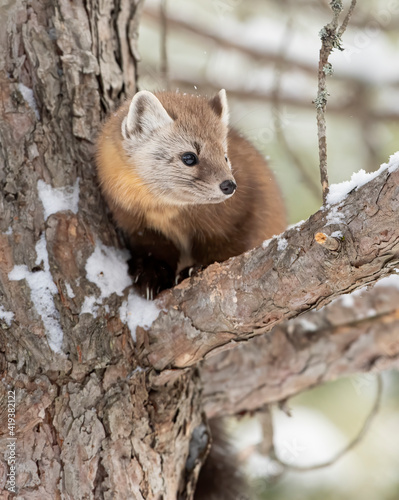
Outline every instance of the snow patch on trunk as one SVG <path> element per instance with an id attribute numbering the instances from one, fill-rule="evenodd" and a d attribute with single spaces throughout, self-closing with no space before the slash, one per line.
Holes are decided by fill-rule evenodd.
<path id="1" fill-rule="evenodd" d="M 33 89 L 30 88 L 26 86 L 22 83 L 19 83 L 18 86 L 19 91 L 27 104 L 29 105 L 34 112 L 37 120 L 40 120 L 40 115 L 35 98 L 34 99 Z"/>
<path id="2" fill-rule="evenodd" d="M 136 342 L 136 328 L 139 326 L 145 329 L 149 329 L 152 324 L 157 318 L 161 310 L 157 305 L 156 301 L 149 301 L 141 297 L 132 291 L 130 291 L 128 298 L 122 304 L 119 310 L 120 319 L 123 323 L 127 324 L 131 333 L 133 341 Z"/>
<path id="3" fill-rule="evenodd" d="M 106 298 L 115 293 L 122 297 L 124 289 L 132 285 L 132 281 L 128 273 L 128 266 L 127 261 L 130 256 L 128 251 L 105 246 L 102 242 L 97 241 L 95 250 L 87 260 L 85 268 L 86 272 L 86 278 L 97 285 L 101 293 L 100 299 Z"/>
<path id="4" fill-rule="evenodd" d="M 97 302 L 97 300 L 95 296 L 91 295 L 92 296 L 85 297 L 83 304 L 81 308 L 80 314 L 90 314 L 94 317 L 97 317 L 97 313 L 99 306 Z"/>
<path id="5" fill-rule="evenodd" d="M 76 214 L 78 212 L 79 194 L 79 178 L 77 178 L 74 185 L 61 188 L 55 188 L 41 180 L 38 181 L 37 186 L 39 197 L 43 205 L 45 220 L 51 215 L 61 211 L 65 211 L 69 210 Z"/>
<path id="6" fill-rule="evenodd" d="M 66 282 L 65 285 L 67 293 L 69 298 L 73 299 L 75 296 L 75 294 L 70 284 Z"/>
<path id="7" fill-rule="evenodd" d="M 41 318 L 45 331 L 49 346 L 54 352 L 58 353 L 62 352 L 63 332 L 60 323 L 60 316 L 54 302 L 54 295 L 58 295 L 58 290 L 53 280 L 50 270 L 45 236 L 43 232 L 35 247 L 37 257 L 35 263 L 38 266 L 42 266 L 42 270 L 35 272 L 30 272 L 26 265 L 19 265 L 15 266 L 8 276 L 11 281 L 18 281 L 25 279 L 30 287 L 31 299 L 37 312 Z"/>
<path id="8" fill-rule="evenodd" d="M 132 285 L 132 280 L 128 273 L 128 266 L 127 261 L 130 256 L 128 251 L 105 246 L 101 241 L 97 241 L 95 249 L 91 256 L 87 259 L 85 267 L 87 280 L 95 284 L 100 289 L 100 296 L 97 298 L 93 295 L 86 297 L 83 304 L 80 314 L 87 313 L 91 314 L 96 318 L 98 308 L 102 303 L 103 300 L 109 297 L 114 293 L 121 297 L 126 288 Z"/>
<path id="9" fill-rule="evenodd" d="M 7 325 L 7 326 L 11 326 L 11 323 L 14 317 L 14 313 L 10 311 L 6 311 L 3 306 L 0 305 L 0 320 L 4 320 Z"/>

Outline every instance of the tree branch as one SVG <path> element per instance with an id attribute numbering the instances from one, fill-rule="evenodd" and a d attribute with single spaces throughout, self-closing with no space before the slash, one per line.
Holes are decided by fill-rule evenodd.
<path id="1" fill-rule="evenodd" d="M 293 318 L 304 312 L 326 304 L 341 294 L 372 283 L 392 272 L 399 262 L 399 216 L 397 196 L 399 173 L 392 168 L 384 170 L 374 179 L 350 194 L 341 203 L 327 208 L 323 207 L 307 221 L 290 229 L 265 245 L 222 263 L 210 266 L 201 274 L 162 294 L 157 302 L 163 310 L 153 324 L 146 337 L 146 345 L 140 344 L 142 360 L 147 359 L 158 371 L 169 367 L 186 367 L 195 364 L 211 351 L 230 342 L 246 340 L 254 336 L 269 331 L 284 320 Z M 314 237 L 317 232 L 332 233 L 339 230 L 342 234 L 342 245 L 339 251 L 329 251 L 314 241 Z"/>
<path id="2" fill-rule="evenodd" d="M 229 350 L 207 358 L 201 369 L 201 375 L 204 385 L 204 405 L 207 416 L 212 417 L 254 411 L 270 403 L 276 403 L 317 385 L 345 376 L 364 373 L 353 380 L 354 390 L 360 391 L 371 383 L 368 373 L 399 366 L 399 321 L 398 316 L 399 290 L 388 278 L 369 290 L 356 291 L 353 295 L 341 297 L 319 311 L 311 311 L 295 319 L 277 326 L 267 334 L 256 337 Z"/>

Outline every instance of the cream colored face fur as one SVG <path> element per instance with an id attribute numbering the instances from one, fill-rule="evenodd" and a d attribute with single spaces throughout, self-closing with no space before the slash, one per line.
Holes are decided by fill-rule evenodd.
<path id="1" fill-rule="evenodd" d="M 123 147 L 134 169 L 153 194 L 162 202 L 172 205 L 219 203 L 228 199 L 233 194 L 225 195 L 219 185 L 225 181 L 234 181 L 227 152 L 228 110 L 225 91 L 223 90 L 213 99 L 217 106 L 218 114 L 205 99 L 194 102 L 188 98 L 186 108 L 184 96 L 179 94 L 180 105 L 171 111 L 172 118 L 158 98 L 149 91 L 140 91 L 133 98 L 127 115 L 122 123 Z M 183 163 L 182 158 L 183 153 L 193 153 L 198 157 L 199 163 L 191 167 Z"/>

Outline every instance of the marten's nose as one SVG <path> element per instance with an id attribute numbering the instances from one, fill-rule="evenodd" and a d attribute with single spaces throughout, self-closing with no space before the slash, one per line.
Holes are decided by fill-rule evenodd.
<path id="1" fill-rule="evenodd" d="M 219 186 L 221 190 L 225 195 L 229 195 L 233 193 L 236 189 L 237 186 L 236 185 L 233 181 L 229 180 L 225 180 Z"/>

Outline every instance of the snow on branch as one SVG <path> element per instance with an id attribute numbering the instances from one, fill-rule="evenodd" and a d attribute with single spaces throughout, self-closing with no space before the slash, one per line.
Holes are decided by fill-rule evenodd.
<path id="1" fill-rule="evenodd" d="M 269 331 L 278 324 L 310 310 L 324 306 L 340 295 L 375 282 L 379 279 L 395 272 L 395 267 L 399 266 L 399 154 L 395 153 L 388 164 L 384 164 L 375 178 L 360 174 L 356 184 L 343 184 L 338 197 L 339 188 L 334 188 L 336 204 L 324 206 L 307 220 L 289 229 L 281 235 L 272 239 L 268 243 L 225 262 L 211 265 L 202 273 L 163 293 L 157 301 L 163 311 L 154 322 L 148 332 L 143 332 L 138 338 L 138 347 L 142 352 L 142 360 L 146 359 L 158 370 L 192 366 L 218 347 L 234 342 L 241 341 Z M 339 239 L 340 245 L 334 250 L 329 250 L 314 238 L 319 233 Z M 279 244 L 284 239 L 284 245 Z"/>

